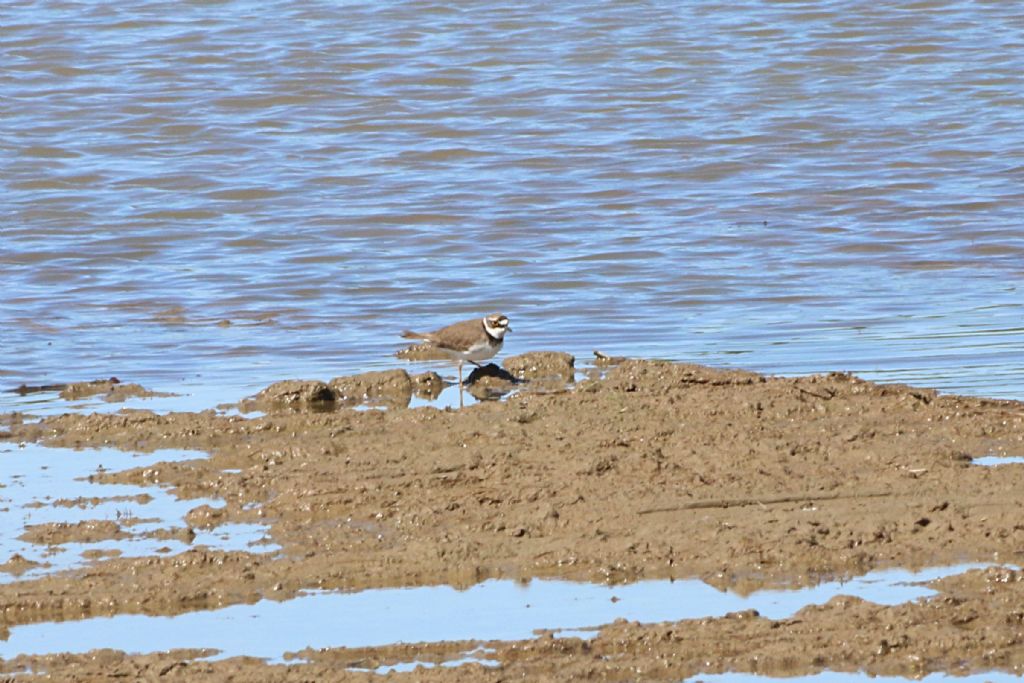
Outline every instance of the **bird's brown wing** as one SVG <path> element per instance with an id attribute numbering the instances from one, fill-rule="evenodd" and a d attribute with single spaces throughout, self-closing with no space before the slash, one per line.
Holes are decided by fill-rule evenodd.
<path id="1" fill-rule="evenodd" d="M 480 338 L 483 325 L 482 319 L 471 319 L 452 324 L 429 334 L 425 338 L 439 347 L 463 350 L 469 347 Z"/>

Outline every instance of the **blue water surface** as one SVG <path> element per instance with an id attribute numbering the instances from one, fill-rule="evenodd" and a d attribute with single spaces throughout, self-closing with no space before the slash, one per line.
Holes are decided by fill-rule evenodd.
<path id="1" fill-rule="evenodd" d="M 10 386 L 117 376 L 215 405 L 288 377 L 320 377 L 397 366 L 398 332 L 502 310 L 514 323 L 505 354 L 552 347 L 589 358 L 592 350 L 794 374 L 838 370 L 974 394 L 1023 398 L 1024 266 L 1024 25 L 1017 5 L 956 0 L 903 4 L 824 2 L 475 3 L 379 2 L 64 3 L 29 0 L 0 8 L 0 160 L 0 382 Z M 26 406 L 22 398 L 4 394 L 0 410 Z"/>

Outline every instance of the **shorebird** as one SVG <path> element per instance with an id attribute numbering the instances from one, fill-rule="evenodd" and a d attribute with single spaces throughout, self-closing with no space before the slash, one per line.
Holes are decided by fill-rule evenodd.
<path id="1" fill-rule="evenodd" d="M 493 357 L 502 347 L 505 334 L 510 330 L 508 317 L 499 313 L 495 313 L 482 318 L 476 318 L 458 322 L 428 333 L 421 333 L 405 330 L 401 337 L 425 342 L 451 359 L 458 363 L 460 397 L 462 392 L 463 380 L 462 368 L 465 361 L 479 366 L 478 362 Z"/>

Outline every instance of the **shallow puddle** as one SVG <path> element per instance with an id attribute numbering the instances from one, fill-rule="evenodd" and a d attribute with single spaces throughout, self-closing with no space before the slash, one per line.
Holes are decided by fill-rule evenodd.
<path id="1" fill-rule="evenodd" d="M 1005 672 L 993 672 L 963 675 L 957 675 L 945 673 L 933 673 L 922 677 L 906 678 L 894 676 L 875 676 L 865 673 L 856 673 L 824 671 L 817 674 L 789 677 L 772 677 L 746 673 L 703 674 L 686 679 L 684 683 L 906 683 L 911 680 L 920 683 L 999 683 L 1020 682 L 1020 676 Z"/>
<path id="2" fill-rule="evenodd" d="M 69 413 L 87 414 L 92 413 L 109 414 L 118 412 L 123 409 L 148 410 L 158 414 L 167 414 L 173 412 L 197 412 L 225 404 L 232 404 L 239 399 L 236 390 L 204 387 L 202 392 L 193 392 L 189 386 L 175 385 L 172 391 L 179 392 L 166 395 L 141 397 L 131 396 L 119 401 L 106 401 L 104 393 L 73 399 L 63 399 L 58 391 L 39 391 L 21 395 L 9 389 L 0 393 L 0 412 L 19 412 L 32 417 L 25 421 Z M 238 414 L 237 410 L 218 410 L 219 413 L 229 415 Z"/>
<path id="3" fill-rule="evenodd" d="M 1011 464 L 1024 464 L 1024 456 L 985 456 L 972 459 L 972 464 L 983 466 L 992 467 Z"/>
<path id="4" fill-rule="evenodd" d="M 414 395 L 411 398 L 408 407 L 413 408 L 428 406 L 443 410 L 446 409 L 460 409 L 460 391 L 458 385 L 450 385 L 445 387 L 436 398 L 424 398 Z M 481 402 L 475 397 L 467 390 L 463 389 L 461 399 L 461 407 L 466 407 Z M 506 400 L 511 394 L 507 394 L 499 400 Z"/>
<path id="5" fill-rule="evenodd" d="M 805 589 L 760 591 L 744 596 L 715 588 L 699 580 L 660 580 L 613 586 L 538 579 L 527 583 L 492 579 L 462 591 L 448 586 L 368 590 L 350 593 L 314 591 L 284 602 L 262 600 L 256 603 L 166 617 L 126 615 L 11 627 L 9 639 L 0 643 L 0 657 L 85 651 L 109 647 L 135 654 L 179 648 L 214 648 L 224 657 L 247 655 L 275 661 L 306 648 L 369 647 L 406 643 L 454 641 L 520 640 L 534 638 L 539 630 L 554 630 L 558 636 L 590 637 L 596 628 L 618 619 L 648 623 L 720 616 L 733 611 L 753 609 L 771 619 L 787 618 L 807 605 L 823 603 L 837 595 L 856 596 L 879 604 L 897 604 L 935 594 L 920 583 L 988 565 L 964 565 L 911 572 L 904 570 L 877 571 L 849 581 L 832 581 Z"/>
<path id="6" fill-rule="evenodd" d="M 124 556 L 129 557 L 179 553 L 191 547 L 205 546 L 222 550 L 273 551 L 277 546 L 258 543 L 265 537 L 266 527 L 255 524 L 227 524 L 208 529 L 193 529 L 195 536 L 188 542 L 174 538 L 160 537 L 156 532 L 172 528 L 185 529 L 184 516 L 199 505 L 221 507 L 224 502 L 213 498 L 179 499 L 162 487 L 89 482 L 90 475 L 153 465 L 160 462 L 181 461 L 208 457 L 203 453 L 179 450 L 163 450 L 142 454 L 109 449 L 70 449 L 5 443 L 0 446 L 0 509 L 0 563 L 5 563 L 15 555 L 38 564 L 17 576 L 0 572 L 0 582 L 29 579 L 45 574 L 80 567 L 96 557 Z M 69 541 L 45 544 L 19 538 L 39 525 L 90 523 L 96 523 L 112 537 L 86 542 Z"/>

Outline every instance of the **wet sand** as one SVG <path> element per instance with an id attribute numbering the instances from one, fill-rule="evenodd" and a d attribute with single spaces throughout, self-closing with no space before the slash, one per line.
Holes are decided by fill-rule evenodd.
<path id="1" fill-rule="evenodd" d="M 111 558 L 76 572 L 0 585 L 3 626 L 127 613 L 165 615 L 293 596 L 304 590 L 447 584 L 466 587 L 488 578 L 550 577 L 605 582 L 694 577 L 742 592 L 770 586 L 798 586 L 886 567 L 920 567 L 972 561 L 1016 565 L 1024 561 L 1024 464 L 992 468 L 971 464 L 975 456 L 1024 454 L 1024 403 L 942 395 L 927 389 L 870 383 L 842 373 L 789 379 L 652 361 L 628 361 L 609 367 L 606 374 L 563 391 L 539 370 L 536 393 L 527 381 L 508 401 L 479 403 L 460 410 L 417 409 L 355 410 L 323 393 L 357 385 L 369 399 L 384 396 L 358 379 L 287 385 L 289 402 L 264 399 L 258 416 L 125 410 L 111 415 L 62 415 L 30 425 L 6 415 L 10 438 L 61 446 L 112 446 L 143 451 L 172 448 L 207 451 L 211 458 L 167 463 L 97 477 L 113 483 L 170 485 L 179 498 L 224 498 L 222 511 L 199 505 L 186 519 L 192 529 L 256 521 L 268 525 L 279 555 L 195 549 L 175 557 Z M 476 664 L 392 674 L 412 680 L 678 680 L 693 673 L 735 670 L 793 674 L 829 669 L 912 675 L 931 671 L 1020 670 L 1024 663 L 1024 583 L 1016 570 L 992 568 L 937 582 L 938 597 L 891 608 L 842 597 L 776 622 L 750 613 L 656 625 L 614 623 L 592 639 L 542 637 L 534 641 L 489 643 L 497 669 Z M 272 665 L 244 657 L 204 663 L 194 651 L 135 656 L 115 652 L 18 658 L 3 663 L 5 672 L 28 666 L 69 681 L 109 677 L 268 680 L 375 678 L 350 669 L 411 660 L 434 661 L 457 658 L 480 642 L 303 652 L 304 663 Z M 65 540 L 120 532 L 115 526 L 77 525 L 32 532 Z M 391 375 L 383 384 L 415 387 Z"/>

